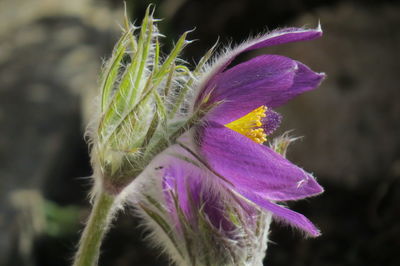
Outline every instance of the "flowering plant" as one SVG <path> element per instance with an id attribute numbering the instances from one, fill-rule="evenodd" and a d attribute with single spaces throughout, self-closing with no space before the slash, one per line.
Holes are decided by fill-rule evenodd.
<path id="1" fill-rule="evenodd" d="M 192 72 L 178 56 L 187 43 L 184 33 L 166 59 L 161 59 L 158 40 L 160 36 L 149 8 L 145 16 L 137 40 L 133 32 L 138 29 L 126 22 L 126 29 L 104 71 L 99 107 L 90 132 L 95 183 L 92 195 L 95 201 L 92 214 L 83 235 L 74 265 L 92 265 L 96 263 L 101 240 L 111 222 L 115 211 L 127 201 L 135 205 L 153 233 L 153 240 L 164 248 L 175 262 L 181 265 L 260 265 L 265 254 L 269 226 L 272 217 L 294 226 L 313 236 L 319 236 L 319 230 L 305 217 L 278 204 L 283 201 L 296 200 L 316 195 L 323 191 L 312 175 L 285 159 L 286 148 L 293 139 L 286 135 L 274 139 L 268 147 L 263 145 L 281 122 L 281 116 L 273 110 L 299 94 L 317 87 L 325 75 L 316 73 L 300 62 L 279 55 L 262 55 L 235 66 L 231 66 L 233 60 L 243 52 L 284 43 L 314 39 L 322 35 L 321 29 L 308 29 L 288 28 L 261 35 L 225 52 L 211 60 L 215 46 L 202 59 Z"/>

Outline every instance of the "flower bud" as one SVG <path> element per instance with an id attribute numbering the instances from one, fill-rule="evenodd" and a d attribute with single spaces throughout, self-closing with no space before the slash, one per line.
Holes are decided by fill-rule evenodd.
<path id="1" fill-rule="evenodd" d="M 186 40 L 187 32 L 182 35 L 169 55 L 164 58 L 160 56 L 159 38 L 162 36 L 157 29 L 156 23 L 149 6 L 140 28 L 133 26 L 126 20 L 124 33 L 114 48 L 111 58 L 105 63 L 101 79 L 101 86 L 99 100 L 95 110 L 93 120 L 88 131 L 89 140 L 92 148 L 91 152 L 94 175 L 97 179 L 101 179 L 102 186 L 112 194 L 117 194 L 128 184 L 139 175 L 157 153 L 161 150 L 166 148 L 176 132 L 183 126 L 185 121 L 174 121 L 182 106 L 184 97 L 180 92 L 184 91 L 193 78 L 191 72 L 178 57 L 183 48 L 190 42 Z"/>

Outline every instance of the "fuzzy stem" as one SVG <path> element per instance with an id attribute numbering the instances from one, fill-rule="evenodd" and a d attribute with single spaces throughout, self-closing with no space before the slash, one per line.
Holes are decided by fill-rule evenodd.
<path id="1" fill-rule="evenodd" d="M 112 219 L 114 212 L 113 205 L 115 198 L 114 196 L 110 195 L 103 191 L 101 191 L 95 198 L 95 202 L 93 207 L 89 218 L 81 237 L 78 250 L 76 254 L 73 266 L 93 266 L 97 265 L 98 260 L 100 252 L 99 251 L 102 240 L 105 234 L 108 229 Z"/>

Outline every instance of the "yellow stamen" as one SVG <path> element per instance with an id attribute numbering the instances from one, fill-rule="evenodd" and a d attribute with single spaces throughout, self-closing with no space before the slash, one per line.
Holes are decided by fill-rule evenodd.
<path id="1" fill-rule="evenodd" d="M 236 120 L 225 125 L 227 127 L 243 135 L 260 144 L 264 143 L 267 139 L 267 135 L 264 133 L 264 129 L 261 128 L 262 124 L 262 118 L 266 117 L 267 107 L 263 105 L 254 110 L 242 117 Z"/>

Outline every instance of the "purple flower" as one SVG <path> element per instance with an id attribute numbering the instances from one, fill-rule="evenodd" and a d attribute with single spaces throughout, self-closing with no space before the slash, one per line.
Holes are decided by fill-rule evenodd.
<path id="1" fill-rule="evenodd" d="M 261 211 L 248 201 L 219 183 L 218 177 L 198 161 L 195 156 L 183 148 L 176 145 L 167 150 L 168 158 L 161 156 L 158 161 L 166 166 L 156 171 L 162 172 L 162 188 L 163 194 L 158 202 L 163 202 L 161 210 L 167 210 L 161 212 L 159 217 L 155 217 L 154 213 L 147 211 L 147 215 L 152 216 L 163 229 L 172 245 L 165 245 L 172 257 L 182 265 L 259 265 L 264 257 L 267 244 L 267 238 L 271 215 Z M 161 197 L 153 193 L 154 197 Z"/>
<path id="2" fill-rule="evenodd" d="M 316 195 L 323 191 L 313 176 L 284 158 L 286 148 L 291 140 L 285 135 L 280 139 L 275 139 L 271 149 L 263 144 L 280 124 L 281 116 L 273 110 L 299 94 L 317 87 L 325 75 L 314 72 L 300 62 L 279 55 L 261 55 L 237 66 L 229 67 L 234 58 L 243 52 L 268 46 L 303 40 L 311 40 L 322 35 L 321 29 L 312 30 L 296 29 L 291 28 L 274 32 L 243 44 L 220 58 L 205 71 L 205 75 L 197 85 L 198 92 L 192 104 L 192 114 L 205 113 L 200 122 L 196 124 L 173 145 L 162 153 L 153 161 L 150 170 L 154 182 L 148 182 L 142 189 L 145 196 L 140 204 L 145 216 L 151 218 L 149 224 L 155 233 L 153 239 L 163 239 L 165 248 L 174 260 L 183 265 L 261 265 L 265 254 L 271 216 L 300 229 L 312 236 L 319 236 L 319 231 L 307 218 L 276 203 L 286 201 L 297 200 Z"/>
<path id="3" fill-rule="evenodd" d="M 259 207 L 272 213 L 275 217 L 303 230 L 313 236 L 319 236 L 319 230 L 304 216 L 274 203 L 278 201 L 298 200 L 319 194 L 324 191 L 311 175 L 289 161 L 268 147 L 260 144 L 265 142 L 268 135 L 279 125 L 280 116 L 271 109 L 278 107 L 294 97 L 306 91 L 316 88 L 324 77 L 324 74 L 316 73 L 300 62 L 283 56 L 275 55 L 262 55 L 228 69 L 234 58 L 243 52 L 264 47 L 297 41 L 310 40 L 322 36 L 321 29 L 309 30 L 291 28 L 277 31 L 244 44 L 228 53 L 214 64 L 206 78 L 199 84 L 199 91 L 194 104 L 194 109 L 214 106 L 204 117 L 201 125 L 197 126 L 192 134 L 195 141 L 195 152 L 208 168 L 219 176 L 219 184 L 235 192 Z"/>

